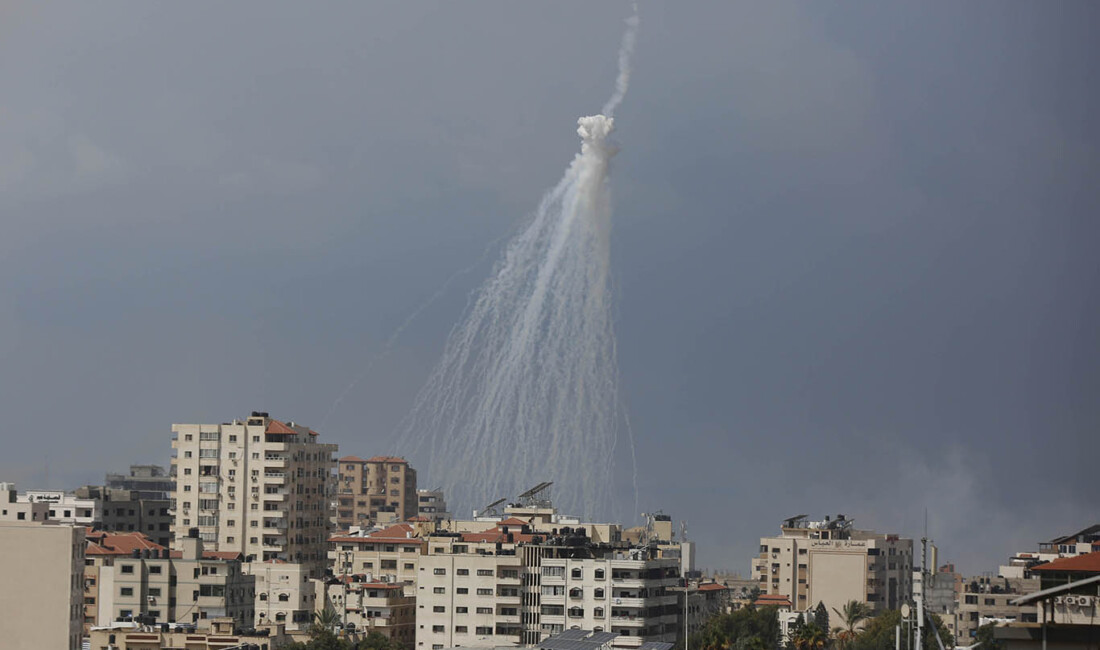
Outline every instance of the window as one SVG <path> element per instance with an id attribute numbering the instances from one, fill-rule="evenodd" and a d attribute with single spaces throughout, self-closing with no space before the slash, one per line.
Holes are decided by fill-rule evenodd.
<path id="1" fill-rule="evenodd" d="M 467 633 L 468 628 L 466 627 L 468 626 L 456 626 L 455 628 L 455 632 L 458 633 L 463 633 L 461 634 Z"/>
<path id="2" fill-rule="evenodd" d="M 486 626 L 479 626 L 475 628 L 475 633 L 478 635 L 493 635 L 493 628 Z"/>
<path id="3" fill-rule="evenodd" d="M 120 590 L 120 596 L 133 596 L 133 587 L 122 587 Z"/>
<path id="4" fill-rule="evenodd" d="M 433 593 L 438 594 L 444 594 L 445 592 L 445 588 L 443 587 L 434 587 L 433 589 Z"/>
<path id="5" fill-rule="evenodd" d="M 188 450 L 186 451 L 184 451 L 184 458 L 192 458 L 192 451 Z"/>
<path id="6" fill-rule="evenodd" d="M 593 616 L 596 618 L 603 618 L 604 616 L 604 608 L 600 607 L 596 607 L 593 611 Z"/>
<path id="7" fill-rule="evenodd" d="M 468 607 L 464 606 L 457 606 L 459 607 L 455 607 L 455 613 L 460 614 L 464 614 L 468 613 Z"/>
<path id="8" fill-rule="evenodd" d="M 579 599 L 583 597 L 583 591 L 580 587 L 575 587 L 570 589 L 569 594 L 570 598 L 575 599 Z"/>
<path id="9" fill-rule="evenodd" d="M 440 606 L 436 605 L 438 606 L 433 606 L 433 612 L 436 613 L 441 613 L 445 612 L 445 608 L 444 606 Z"/>
<path id="10" fill-rule="evenodd" d="M 490 607 L 476 607 L 476 614 L 492 614 L 494 609 Z"/>
<path id="11" fill-rule="evenodd" d="M 233 443 L 236 442 L 237 442 L 237 436 L 235 435 L 229 435 L 229 442 Z"/>
<path id="12" fill-rule="evenodd" d="M 605 592 L 603 588 L 596 588 L 594 591 L 594 598 L 599 599 L 603 599 L 605 596 Z"/>
<path id="13" fill-rule="evenodd" d="M 445 629 L 445 626 L 441 625 L 433 625 L 432 629 L 433 633 L 443 633 Z"/>
<path id="14" fill-rule="evenodd" d="M 582 578 L 582 569 L 574 567 L 571 571 L 571 577 L 574 579 L 578 579 Z"/>
<path id="15" fill-rule="evenodd" d="M 435 568 L 433 571 L 434 575 L 444 575 L 447 573 L 446 572 L 445 568 Z"/>
<path id="16" fill-rule="evenodd" d="M 162 567 L 158 565 L 152 565 L 148 567 L 148 572 L 151 574 L 162 574 Z"/>
<path id="17" fill-rule="evenodd" d="M 564 585 L 543 585 L 541 588 L 541 593 L 545 596 L 560 596 L 564 595 Z"/>
<path id="18" fill-rule="evenodd" d="M 478 596 L 489 596 L 493 595 L 493 590 L 489 588 L 477 588 L 476 592 Z"/>
<path id="19" fill-rule="evenodd" d="M 412 563 L 405 563 L 404 565 L 404 569 L 409 570 L 413 570 L 414 568 L 414 564 Z"/>
<path id="20" fill-rule="evenodd" d="M 477 569 L 477 576 L 493 576 L 494 574 L 493 570 L 489 569 Z"/>
<path id="21" fill-rule="evenodd" d="M 469 593 L 468 588 L 464 587 L 460 587 L 456 588 L 456 593 L 462 595 L 467 594 Z"/>
<path id="22" fill-rule="evenodd" d="M 215 441 L 219 439 L 219 432 L 200 432 L 200 440 L 207 441 Z"/>
<path id="23" fill-rule="evenodd" d="M 161 594 L 161 589 L 158 587 L 149 587 L 148 590 L 148 595 L 152 597 L 159 597 Z"/>
<path id="24" fill-rule="evenodd" d="M 461 576 L 465 576 L 469 575 L 469 570 L 467 569 L 461 568 L 456 570 L 456 574 Z"/>
<path id="25" fill-rule="evenodd" d="M 561 566 L 542 566 L 542 575 L 546 577 L 564 577 L 565 573 L 565 567 Z"/>

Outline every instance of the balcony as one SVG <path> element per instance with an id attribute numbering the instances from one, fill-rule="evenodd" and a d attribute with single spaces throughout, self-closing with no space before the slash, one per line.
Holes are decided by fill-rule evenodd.
<path id="1" fill-rule="evenodd" d="M 632 627 L 637 628 L 644 627 L 647 621 L 646 621 L 645 617 L 637 616 L 611 616 L 611 622 L 613 625 L 617 625 L 621 627 Z"/>
<path id="2" fill-rule="evenodd" d="M 630 607 L 645 607 L 647 603 L 646 599 L 634 597 L 614 597 L 611 601 L 615 606 Z"/>
<path id="3" fill-rule="evenodd" d="M 262 496 L 265 501 L 285 501 L 287 497 L 288 492 L 284 490 L 280 490 L 275 492 L 264 492 Z"/>
<path id="4" fill-rule="evenodd" d="M 285 473 L 279 472 L 266 472 L 263 476 L 264 483 L 277 483 L 281 484 L 284 483 L 287 476 Z"/>
<path id="5" fill-rule="evenodd" d="M 266 467 L 286 468 L 289 458 L 282 455 L 271 455 L 269 454 L 264 457 Z"/>

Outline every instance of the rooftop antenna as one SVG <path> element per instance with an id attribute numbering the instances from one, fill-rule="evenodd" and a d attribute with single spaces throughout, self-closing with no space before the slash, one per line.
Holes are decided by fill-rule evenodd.
<path id="1" fill-rule="evenodd" d="M 500 515 L 499 506 L 505 502 L 507 498 L 500 498 L 486 506 L 480 511 L 479 510 L 477 515 L 491 517 Z"/>
<path id="2" fill-rule="evenodd" d="M 520 494 L 517 498 L 521 506 L 525 507 L 548 508 L 552 506 L 550 486 L 554 483 L 544 481 Z"/>

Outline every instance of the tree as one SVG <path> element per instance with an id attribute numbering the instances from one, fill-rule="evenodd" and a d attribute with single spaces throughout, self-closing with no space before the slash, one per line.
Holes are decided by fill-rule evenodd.
<path id="1" fill-rule="evenodd" d="M 858 634 L 848 642 L 847 650 L 894 650 L 896 628 L 901 622 L 901 614 L 896 610 L 888 610 L 868 620 Z M 934 614 L 929 617 L 930 623 L 925 626 L 925 632 L 922 638 L 922 650 L 939 650 L 939 646 L 933 635 L 938 633 L 945 648 L 954 647 L 954 641 L 949 630 L 944 626 L 941 619 Z M 906 636 L 902 641 L 902 647 L 906 649 L 910 648 L 911 634 L 903 627 L 902 634 Z"/>
<path id="2" fill-rule="evenodd" d="M 840 618 L 843 625 L 834 629 L 833 632 L 840 648 L 845 649 L 857 635 L 857 627 L 872 616 L 872 611 L 866 603 L 855 600 L 849 600 L 840 610 L 833 608 Z"/>
<path id="3" fill-rule="evenodd" d="M 690 636 L 689 643 L 691 650 L 768 650 L 777 647 L 780 637 L 780 631 L 776 607 L 753 608 L 749 607 L 726 614 L 720 614 L 709 619 L 700 630 Z M 679 650 L 683 650 L 681 639 L 678 644 Z"/>
<path id="4" fill-rule="evenodd" d="M 797 630 L 791 637 L 791 645 L 797 650 L 823 650 L 829 645 L 829 637 L 828 633 L 814 622 L 810 622 Z"/>
<path id="5" fill-rule="evenodd" d="M 331 605 L 326 605 L 322 611 L 313 613 L 314 625 L 330 631 L 341 621 L 339 615 Z"/>
<path id="6" fill-rule="evenodd" d="M 824 632 L 830 630 L 829 619 L 829 613 L 824 603 L 819 601 L 819 603 L 814 611 L 813 618 L 813 623 Z"/>

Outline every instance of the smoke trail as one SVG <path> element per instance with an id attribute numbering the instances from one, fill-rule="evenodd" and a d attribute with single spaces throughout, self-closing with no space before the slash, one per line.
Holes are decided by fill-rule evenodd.
<path id="1" fill-rule="evenodd" d="M 458 511 L 509 495 L 544 480 L 554 481 L 554 502 L 564 511 L 589 517 L 606 510 L 612 490 L 612 465 L 620 405 L 610 283 L 611 198 L 607 180 L 609 163 L 618 149 L 609 139 L 615 124 L 610 114 L 580 117 L 577 130 L 582 146 L 559 183 L 545 195 L 527 225 L 507 245 L 490 278 L 474 293 L 463 320 L 451 331 L 442 356 L 401 427 L 399 442 L 408 457 L 425 452 L 432 483 L 441 484 Z M 620 68 L 615 91 L 605 107 L 606 114 L 614 111 L 626 93 L 638 19 L 631 17 L 620 51 Z"/>
<path id="2" fill-rule="evenodd" d="M 603 107 L 601 113 L 612 118 L 615 110 L 623 100 L 628 89 L 631 71 L 631 62 L 635 46 L 640 19 L 636 2 L 633 6 L 633 15 L 626 19 L 627 29 L 624 33 L 619 51 L 618 60 L 619 71 L 614 92 Z"/>

